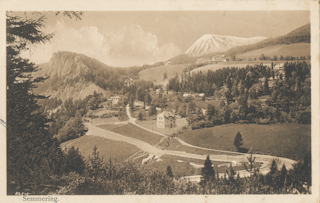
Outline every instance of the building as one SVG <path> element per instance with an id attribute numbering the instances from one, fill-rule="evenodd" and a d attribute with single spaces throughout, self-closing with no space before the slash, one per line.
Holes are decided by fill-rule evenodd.
<path id="1" fill-rule="evenodd" d="M 126 80 L 125 80 L 124 84 L 126 84 L 124 85 L 128 87 L 131 86 L 133 83 L 133 79 L 131 78 Z"/>
<path id="2" fill-rule="evenodd" d="M 225 62 L 229 61 L 229 57 L 227 57 L 224 55 L 215 55 L 217 56 L 213 56 L 211 60 L 213 61 L 211 62 Z"/>
<path id="3" fill-rule="evenodd" d="M 207 64 L 211 63 L 211 62 L 210 58 L 200 58 L 196 60 L 195 64 Z"/>
<path id="4" fill-rule="evenodd" d="M 168 111 L 163 111 L 163 112 L 157 115 L 157 128 L 171 128 L 175 126 L 175 118 L 174 114 Z"/>
<path id="5" fill-rule="evenodd" d="M 204 117 L 207 113 L 207 110 L 202 108 L 201 111 Z"/>
<path id="6" fill-rule="evenodd" d="M 200 183 L 202 178 L 202 175 L 194 175 L 190 176 L 185 176 L 180 178 L 188 182 L 189 184 L 189 182 L 194 183 Z"/>
<path id="7" fill-rule="evenodd" d="M 113 105 L 118 104 L 120 100 L 121 101 L 122 100 L 120 96 L 111 96 L 109 100 L 111 100 Z"/>
<path id="8" fill-rule="evenodd" d="M 165 66 L 173 64 L 170 62 L 172 61 L 168 61 L 164 63 Z"/>
<path id="9" fill-rule="evenodd" d="M 136 107 L 141 107 L 141 109 L 144 105 L 144 102 L 140 101 L 134 101 L 134 104 L 132 104 Z"/>

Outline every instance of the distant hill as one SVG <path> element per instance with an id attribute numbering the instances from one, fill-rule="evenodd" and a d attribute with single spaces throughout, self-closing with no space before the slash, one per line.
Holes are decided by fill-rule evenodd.
<path id="1" fill-rule="evenodd" d="M 214 53 L 219 52 L 224 52 L 228 50 L 233 47 L 246 45 L 255 43 L 266 39 L 266 37 L 258 37 L 246 38 L 230 36 L 219 35 L 209 34 L 205 34 L 196 41 L 185 53 L 189 56 L 200 56 L 206 54 Z"/>
<path id="2" fill-rule="evenodd" d="M 168 82 L 168 78 L 169 79 L 177 74 L 180 76 L 185 68 L 189 66 L 191 64 L 185 63 L 181 64 L 165 65 L 150 68 L 140 71 L 139 74 L 139 79 L 152 82 L 156 85 L 164 85 Z M 164 80 L 164 74 L 168 75 L 167 76 L 167 80 Z"/>
<path id="3" fill-rule="evenodd" d="M 99 69 L 114 70 L 112 67 L 108 66 L 101 62 L 97 60 L 84 55 L 72 52 L 63 51 L 59 51 L 59 52 L 54 53 L 52 57 L 49 62 L 50 63 L 40 64 L 39 66 L 40 70 L 34 74 L 37 76 L 41 75 L 44 76 L 56 77 L 61 77 L 69 75 L 70 77 L 71 73 L 73 77 L 82 73 L 89 71 L 89 69 L 93 70 L 94 69 Z"/>
<path id="4" fill-rule="evenodd" d="M 273 38 L 269 38 L 253 44 L 242 46 L 240 46 L 234 47 L 228 50 L 223 52 L 223 51 L 204 54 L 199 56 L 191 56 L 185 53 L 174 57 L 169 60 L 172 64 L 194 63 L 198 58 L 209 58 L 215 55 L 219 54 L 223 54 L 227 56 L 231 56 L 231 57 L 245 53 L 251 51 L 264 48 L 267 47 L 279 45 L 285 45 L 299 43 L 310 43 L 310 24 L 306 24 L 306 25 L 300 27 L 292 31 L 287 34 Z"/>
<path id="5" fill-rule="evenodd" d="M 266 48 L 257 49 L 237 55 L 236 56 L 237 59 L 247 60 L 252 59 L 250 60 L 258 59 L 263 54 L 267 57 L 274 58 L 272 57 L 277 56 L 279 59 L 280 57 L 281 56 L 285 57 L 289 56 L 296 57 L 303 57 L 308 58 L 309 55 L 310 57 L 310 43 L 297 43 L 293 44 L 288 44 L 290 45 L 285 44 L 272 46 L 264 47 Z"/>
<path id="6" fill-rule="evenodd" d="M 49 78 L 45 82 L 38 84 L 38 87 L 34 91 L 48 96 L 61 98 L 61 100 L 65 100 L 71 97 L 75 99 L 82 99 L 89 95 L 91 95 L 95 92 L 105 95 L 107 94 L 106 89 L 111 86 L 115 79 L 117 79 L 119 75 L 115 69 L 102 63 L 97 60 L 78 53 L 59 51 L 60 52 L 54 53 L 49 63 L 39 64 L 38 67 L 40 70 L 34 73 L 34 77 L 44 76 Z"/>
<path id="7" fill-rule="evenodd" d="M 233 56 L 237 55 L 251 51 L 271 46 L 287 44 L 304 43 L 310 43 L 310 36 L 311 38 L 310 31 L 310 24 L 306 24 L 306 25 L 300 27 L 296 29 L 285 35 L 267 39 L 262 41 L 255 44 L 238 47 L 232 48 L 224 53 L 228 56 Z"/>

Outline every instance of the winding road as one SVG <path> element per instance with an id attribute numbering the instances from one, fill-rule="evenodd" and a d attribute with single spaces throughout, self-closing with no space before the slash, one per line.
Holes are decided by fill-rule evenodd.
<path id="1" fill-rule="evenodd" d="M 183 151 L 163 150 L 151 145 L 148 143 L 141 140 L 135 138 L 129 137 L 107 130 L 100 128 L 95 125 L 91 123 L 84 123 L 88 130 L 87 135 L 99 136 L 110 140 L 117 141 L 125 142 L 129 144 L 133 145 L 137 147 L 145 152 L 149 153 L 149 157 L 142 161 L 148 161 L 148 159 L 155 159 L 159 158 L 163 155 L 169 155 L 202 160 L 205 160 L 207 155 L 203 155 L 188 153 Z M 219 155 L 213 154 L 209 154 L 211 161 L 234 162 L 248 162 L 247 157 L 250 155 L 241 153 L 221 150 L 217 150 L 195 146 L 187 143 L 178 138 L 176 138 L 181 144 L 189 147 L 217 152 L 217 151 L 226 153 L 228 154 Z M 262 162 L 260 169 L 260 173 L 265 174 L 269 172 L 269 164 L 272 159 L 277 159 L 281 167 L 284 163 L 289 170 L 296 161 L 289 159 L 281 157 L 271 156 L 267 155 L 253 154 L 255 158 L 255 162 Z M 163 141 L 167 136 L 158 132 L 148 129 L 136 124 L 136 118 L 131 117 L 129 104 L 126 108 L 129 119 L 128 122 L 136 126 L 153 133 L 163 136 Z M 249 176 L 250 174 L 245 170 L 240 170 L 236 172 L 239 173 L 240 177 Z"/>

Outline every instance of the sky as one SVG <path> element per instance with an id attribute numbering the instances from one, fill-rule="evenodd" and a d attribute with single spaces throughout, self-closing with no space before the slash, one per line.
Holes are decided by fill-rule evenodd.
<path id="1" fill-rule="evenodd" d="M 102 12 L 94 11 L 84 12 L 80 20 L 72 19 L 49 12 L 41 12 L 46 16 L 45 27 L 41 30 L 46 33 L 56 33 L 52 40 L 44 44 L 30 46 L 30 51 L 21 54 L 37 64 L 48 62 L 54 52 L 61 51 L 70 51 L 80 53 L 96 59 L 108 65 L 118 67 L 123 67 L 155 63 L 155 62 L 167 60 L 186 51 L 195 41 L 205 34 L 209 34 L 226 35 L 240 37 L 254 37 L 258 36 L 273 37 L 283 35 L 297 28 L 310 22 L 310 15 L 309 11 L 106 11 Z M 14 13 L 21 16 L 27 15 L 28 18 L 39 17 L 39 14 L 23 13 Z"/>

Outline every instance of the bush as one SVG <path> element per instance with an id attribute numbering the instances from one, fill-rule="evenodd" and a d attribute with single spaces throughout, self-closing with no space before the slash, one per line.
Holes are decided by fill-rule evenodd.
<path id="1" fill-rule="evenodd" d="M 192 123 L 191 127 L 192 129 L 196 129 L 205 128 L 214 127 L 214 123 L 211 121 L 206 121 L 202 120 L 197 122 Z"/>

